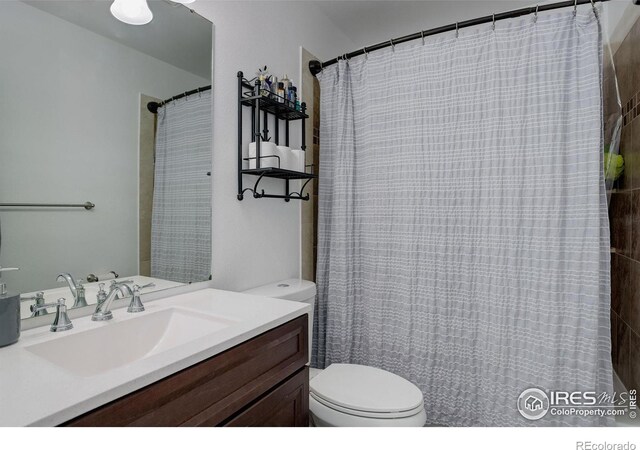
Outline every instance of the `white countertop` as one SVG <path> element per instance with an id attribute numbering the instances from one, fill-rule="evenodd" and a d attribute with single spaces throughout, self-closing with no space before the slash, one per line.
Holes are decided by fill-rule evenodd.
<path id="1" fill-rule="evenodd" d="M 87 316 L 73 320 L 74 329 L 58 333 L 51 333 L 48 326 L 36 328 L 23 332 L 19 343 L 0 349 L 0 426 L 49 426 L 58 425 L 215 355 L 302 315 L 310 313 L 310 306 L 303 303 L 206 288 L 159 299 L 145 303 L 146 312 L 130 314 L 123 308 L 113 310 L 114 317 L 111 321 L 94 322 Z M 100 327 L 108 327 L 112 324 L 168 309 L 196 311 L 195 305 L 204 303 L 208 305 L 206 312 L 199 306 L 197 312 L 208 313 L 234 321 L 232 325 L 201 338 L 156 354 L 152 352 L 145 358 L 104 372 L 94 376 L 81 376 L 63 369 L 26 349 L 33 345 Z"/>

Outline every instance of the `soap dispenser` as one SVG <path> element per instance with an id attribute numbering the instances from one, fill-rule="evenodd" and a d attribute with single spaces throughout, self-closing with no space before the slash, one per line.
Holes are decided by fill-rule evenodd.
<path id="1" fill-rule="evenodd" d="M 20 308 L 20 295 L 7 292 L 6 284 L 0 280 L 0 348 L 17 342 L 20 336 L 21 315 Z M 0 277 L 3 272 L 20 270 L 17 268 L 6 268 L 0 267 Z"/>

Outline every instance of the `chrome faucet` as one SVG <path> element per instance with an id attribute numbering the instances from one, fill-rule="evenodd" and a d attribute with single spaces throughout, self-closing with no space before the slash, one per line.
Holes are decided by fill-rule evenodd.
<path id="1" fill-rule="evenodd" d="M 74 308 L 78 300 L 78 291 L 77 284 L 72 275 L 68 273 L 60 273 L 57 278 L 56 281 L 61 281 L 61 279 L 63 279 L 67 281 L 69 288 L 74 299 Z"/>
<path id="2" fill-rule="evenodd" d="M 36 317 L 48 314 L 47 308 L 43 308 L 37 309 L 33 307 L 39 307 L 45 304 L 44 292 L 38 292 L 35 296 L 27 297 L 21 296 L 21 302 L 34 301 L 34 305 L 30 307 L 32 312 L 31 317 Z"/>
<path id="3" fill-rule="evenodd" d="M 146 309 L 142 303 L 140 295 L 140 290 L 146 288 L 151 287 L 155 287 L 155 283 L 150 283 L 142 286 L 136 285 L 133 286 L 133 295 L 129 306 L 127 312 L 131 313 L 135 313 L 144 311 Z"/>
<path id="4" fill-rule="evenodd" d="M 109 292 L 110 294 L 116 287 L 116 286 L 133 284 L 135 282 L 132 280 L 128 280 L 120 281 L 112 280 L 110 285 Z"/>
<path id="5" fill-rule="evenodd" d="M 102 303 L 98 303 L 95 311 L 92 317 L 92 321 L 104 321 L 112 319 L 113 315 L 111 311 L 111 305 L 120 293 L 123 297 L 129 295 L 133 297 L 133 291 L 127 284 L 114 282 L 112 283 L 110 292 L 107 297 Z"/>
<path id="6" fill-rule="evenodd" d="M 35 315 L 40 311 L 49 307 L 56 307 L 56 312 L 54 320 L 50 328 L 50 332 L 57 332 L 69 330 L 73 328 L 72 323 L 67 314 L 67 309 L 65 303 L 65 298 L 59 298 L 55 303 L 51 303 L 39 305 L 32 305 L 30 309 Z"/>

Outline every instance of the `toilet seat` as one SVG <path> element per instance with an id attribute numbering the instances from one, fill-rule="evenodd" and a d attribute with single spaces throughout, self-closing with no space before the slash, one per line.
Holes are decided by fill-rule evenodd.
<path id="1" fill-rule="evenodd" d="M 419 413 L 411 417 L 397 418 L 377 418 L 365 417 L 344 413 L 328 407 L 317 401 L 314 396 L 309 396 L 310 419 L 313 426 L 324 427 L 422 427 L 426 422 L 426 411 L 422 408 Z"/>
<path id="2" fill-rule="evenodd" d="M 335 411 L 359 417 L 375 419 L 396 419 L 410 417 L 414 416 L 423 411 L 424 407 L 421 405 L 411 410 L 390 412 L 381 412 L 361 411 L 361 410 L 344 407 L 327 401 L 311 392 L 309 396 L 319 403 Z"/>
<path id="3" fill-rule="evenodd" d="M 398 419 L 416 416 L 424 411 L 423 398 L 422 392 L 411 382 L 395 374 L 373 367 L 350 364 L 332 364 L 313 378 L 310 382 L 310 397 L 320 404 L 335 411 L 342 413 L 365 418 L 378 419 Z"/>

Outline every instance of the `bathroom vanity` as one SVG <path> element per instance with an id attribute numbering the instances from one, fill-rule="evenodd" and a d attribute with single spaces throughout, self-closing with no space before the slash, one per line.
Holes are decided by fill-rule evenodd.
<path id="1" fill-rule="evenodd" d="M 308 426 L 308 397 L 307 338 L 308 319 L 306 314 L 233 348 L 68 422 L 68 426 L 232 426 Z"/>
<path id="2" fill-rule="evenodd" d="M 309 306 L 302 303 L 212 289 L 207 282 L 172 290 L 163 298 L 145 302 L 146 311 L 129 314 L 123 306 L 113 310 L 114 319 L 104 322 L 93 322 L 89 316 L 73 319 L 74 329 L 53 334 L 46 326 L 25 331 L 17 344 L 0 349 L 0 405 L 0 426 L 308 426 L 308 324 Z"/>

